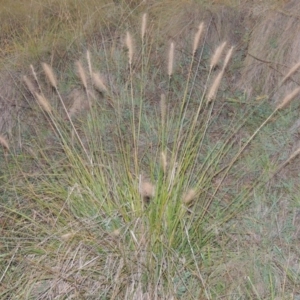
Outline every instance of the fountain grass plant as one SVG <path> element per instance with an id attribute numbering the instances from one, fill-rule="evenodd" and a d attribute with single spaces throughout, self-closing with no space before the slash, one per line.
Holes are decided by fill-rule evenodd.
<path id="1" fill-rule="evenodd" d="M 256 106 L 244 106 L 243 113 L 223 124 L 224 107 L 220 101 L 218 92 L 234 49 L 223 42 L 216 50 L 207 66 L 206 80 L 199 71 L 205 40 L 205 25 L 201 23 L 191 44 L 188 66 L 176 60 L 176 45 L 171 41 L 165 66 L 155 65 L 155 45 L 147 33 L 147 14 L 142 17 L 141 35 L 133 37 L 129 31 L 124 36 L 124 45 L 116 44 L 104 45 L 101 54 L 92 49 L 75 65 L 81 87 L 72 103 L 67 103 L 59 90 L 64 83 L 59 81 L 51 67 L 44 63 L 41 67 L 50 86 L 46 87 L 43 78 L 31 66 L 31 75 L 23 79 L 32 96 L 27 98 L 31 106 L 40 108 L 40 125 L 31 127 L 31 133 L 19 152 L 11 148 L 2 136 L 0 142 L 5 148 L 7 164 L 16 166 L 8 172 L 5 188 L 6 202 L 1 205 L 4 212 L 2 259 L 6 264 L 0 279 L 2 286 L 0 294 L 4 300 L 14 295 L 20 299 L 76 298 L 83 299 L 214 299 L 225 291 L 223 286 L 219 284 L 214 273 L 220 260 L 224 261 L 224 252 L 229 254 L 235 250 L 226 248 L 230 233 L 241 211 L 249 205 L 254 190 L 262 189 L 271 178 L 298 154 L 298 149 L 286 160 L 267 169 L 263 167 L 250 176 L 240 163 L 246 151 L 251 151 L 251 143 L 268 123 L 299 93 L 299 88 L 293 91 L 251 132 L 241 141 L 240 134 L 246 131 L 245 125 L 258 108 L 267 102 L 267 97 Z M 153 93 L 156 97 L 152 102 L 147 98 Z M 97 72 L 100 66 L 102 74 Z"/>

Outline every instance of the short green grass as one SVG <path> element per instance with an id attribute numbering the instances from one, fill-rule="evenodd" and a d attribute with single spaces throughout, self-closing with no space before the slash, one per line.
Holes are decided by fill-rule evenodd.
<path id="1" fill-rule="evenodd" d="M 0 153 L 3 158 L 0 176 L 1 183 L 0 294 L 3 299 L 143 299 L 296 299 L 299 286 L 299 269 L 297 243 L 298 234 L 299 194 L 296 189 L 298 177 L 291 164 L 285 164 L 297 149 L 289 149 L 288 144 L 292 139 L 287 130 L 293 114 L 270 105 L 268 96 L 246 101 L 241 94 L 226 96 L 224 82 L 215 97 L 208 98 L 210 88 L 222 70 L 229 47 L 225 48 L 218 61 L 219 69 L 209 67 L 210 58 L 206 58 L 206 68 L 199 71 L 204 53 L 205 29 L 195 52 L 193 52 L 193 33 L 183 54 L 175 49 L 174 62 L 166 42 L 166 49 L 160 51 L 148 29 L 151 20 L 147 19 L 146 34 L 141 36 L 139 28 L 130 31 L 134 45 L 132 59 L 125 42 L 126 31 L 119 34 L 121 40 L 110 40 L 81 54 L 82 73 L 70 68 L 67 75 L 55 74 L 60 80 L 51 82 L 51 70 L 45 73 L 39 66 L 34 66 L 38 71 L 31 70 L 28 78 L 36 85 L 34 93 L 23 92 L 36 117 L 37 121 L 21 130 L 21 144 Z M 107 90 L 100 92 L 94 81 L 93 72 L 100 71 Z M 65 97 L 65 90 L 76 85 L 77 94 L 72 98 Z M 159 52 L 169 53 L 163 60 Z M 226 70 L 230 73 L 230 61 Z"/>

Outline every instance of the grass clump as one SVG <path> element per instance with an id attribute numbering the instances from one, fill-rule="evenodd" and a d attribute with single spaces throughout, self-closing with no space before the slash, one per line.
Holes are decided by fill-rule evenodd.
<path id="1" fill-rule="evenodd" d="M 221 124 L 224 105 L 218 101 L 218 92 L 234 48 L 227 49 L 225 42 L 215 49 L 205 81 L 199 69 L 203 52 L 205 25 L 201 23 L 189 50 L 190 58 L 187 70 L 179 72 L 181 62 L 176 60 L 176 44 L 171 42 L 165 68 L 155 63 L 155 46 L 147 31 L 147 17 L 143 14 L 141 36 L 134 36 L 127 32 L 124 38 L 124 47 L 104 44 L 100 50 L 88 50 L 85 61 L 75 63 L 80 86 L 80 95 L 68 106 L 60 92 L 61 84 L 51 67 L 44 63 L 42 68 L 51 87 L 46 94 L 45 81 L 31 67 L 33 83 L 28 78 L 24 81 L 43 113 L 39 126 L 34 128 L 20 151 L 12 150 L 3 137 L 0 141 L 7 152 L 9 181 L 4 185 L 3 194 L 7 201 L 2 205 L 3 229 L 2 249 L 4 264 L 1 280 L 3 287 L 0 294 L 4 298 L 14 294 L 21 299 L 42 299 L 54 297 L 66 297 L 102 299 L 173 299 L 213 299 L 226 293 L 226 281 L 219 278 L 222 267 L 230 257 L 234 257 L 234 249 L 226 247 L 239 221 L 239 213 L 248 206 L 254 190 L 262 189 L 276 174 L 298 154 L 298 149 L 280 164 L 274 163 L 269 169 L 259 168 L 252 178 L 242 166 L 243 156 L 247 150 L 251 151 L 251 143 L 269 122 L 299 93 L 299 88 L 293 91 L 241 142 L 239 135 L 246 132 L 245 125 L 258 108 L 266 102 L 267 98 L 255 107 L 244 105 L 244 112 L 225 126 Z M 235 294 L 256 297 L 257 292 L 250 277 L 234 289 L 228 299 L 235 299 Z M 154 103 L 147 101 L 153 91 L 156 98 Z M 30 105 L 35 104 L 28 98 Z M 159 85 L 162 93 L 157 91 Z"/>

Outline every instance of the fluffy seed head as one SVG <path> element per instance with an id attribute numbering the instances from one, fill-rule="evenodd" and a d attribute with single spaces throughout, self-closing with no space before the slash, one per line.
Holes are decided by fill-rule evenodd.
<path id="1" fill-rule="evenodd" d="M 0 135 L 0 144 L 7 150 L 9 150 L 9 145 L 7 141 L 4 137 Z"/>
<path id="2" fill-rule="evenodd" d="M 174 56 L 174 42 L 171 42 L 169 51 L 168 62 L 168 74 L 170 77 L 173 73 Z"/>
<path id="3" fill-rule="evenodd" d="M 232 55 L 233 51 L 233 47 L 231 47 L 227 53 L 224 61 L 223 70 L 224 71 Z"/>
<path id="4" fill-rule="evenodd" d="M 205 23 L 201 22 L 198 28 L 198 30 L 194 38 L 193 47 L 193 51 L 192 53 L 194 56 L 197 49 L 199 44 L 200 38 L 202 34 L 204 26 L 204 24 Z"/>
<path id="5" fill-rule="evenodd" d="M 113 237 L 119 237 L 121 232 L 120 233 L 120 229 L 116 229 L 114 230 L 113 230 L 111 234 L 112 234 Z"/>
<path id="6" fill-rule="evenodd" d="M 57 80 L 55 75 L 52 69 L 48 64 L 44 63 L 42 63 L 42 67 L 49 81 L 53 88 L 57 89 Z"/>
<path id="7" fill-rule="evenodd" d="M 290 77 L 300 68 L 300 60 L 298 63 L 293 66 L 287 74 L 282 80 L 280 84 L 281 85 Z"/>
<path id="8" fill-rule="evenodd" d="M 167 159 L 166 154 L 163 150 L 161 153 L 161 162 L 162 168 L 164 173 L 166 174 L 167 168 Z"/>
<path id="9" fill-rule="evenodd" d="M 125 40 L 128 51 L 129 64 L 131 65 L 132 64 L 133 56 L 133 43 L 132 38 L 129 32 L 127 31 L 126 35 L 126 39 Z"/>
<path id="10" fill-rule="evenodd" d="M 33 83 L 32 82 L 28 77 L 24 75 L 23 78 L 23 80 L 31 94 L 34 96 L 35 95 L 36 89 Z"/>
<path id="11" fill-rule="evenodd" d="M 47 99 L 41 94 L 35 93 L 35 96 L 39 104 L 42 108 L 42 109 L 48 113 L 51 113 L 51 109 L 52 110 L 50 105 Z"/>
<path id="12" fill-rule="evenodd" d="M 64 241 L 68 241 L 72 239 L 77 234 L 73 232 L 68 232 L 70 233 L 63 234 L 61 237 L 62 240 Z"/>
<path id="13" fill-rule="evenodd" d="M 298 95 L 300 91 L 300 87 L 298 87 L 296 88 L 285 97 L 282 102 L 278 105 L 277 104 L 276 110 L 282 109 L 287 105 Z"/>
<path id="14" fill-rule="evenodd" d="M 210 70 L 212 70 L 218 63 L 224 49 L 226 45 L 226 42 L 223 42 L 222 44 L 218 46 L 213 56 L 212 57 L 210 65 Z"/>
<path id="15" fill-rule="evenodd" d="M 87 91 L 87 80 L 85 72 L 83 67 L 80 61 L 77 61 L 76 64 L 77 72 L 80 79 L 82 83 L 82 84 Z"/>
<path id="16" fill-rule="evenodd" d="M 142 17 L 142 21 L 141 34 L 142 39 L 144 39 L 145 34 L 146 30 L 147 16 L 147 15 L 145 12 Z"/>
<path id="17" fill-rule="evenodd" d="M 183 196 L 183 203 L 186 205 L 192 204 L 190 203 L 195 199 L 196 195 L 196 193 L 195 189 L 189 189 Z"/>
<path id="18" fill-rule="evenodd" d="M 106 88 L 105 84 L 104 84 L 100 74 L 98 73 L 93 72 L 92 75 L 92 81 L 95 89 L 101 93 L 105 93 L 107 92 L 107 88 Z"/>
<path id="19" fill-rule="evenodd" d="M 215 99 L 220 83 L 224 73 L 224 70 L 222 69 L 217 76 L 214 81 L 210 88 L 210 89 L 207 95 L 207 99 L 208 103 L 213 100 Z"/>
<path id="20" fill-rule="evenodd" d="M 165 124 L 166 113 L 167 109 L 166 104 L 166 98 L 164 94 L 161 94 L 160 107 L 161 112 L 161 116 L 162 124 Z"/>
<path id="21" fill-rule="evenodd" d="M 149 181 L 143 180 L 140 178 L 139 188 L 139 192 L 142 198 L 145 202 L 148 202 L 154 197 L 155 193 L 155 186 L 151 183 Z"/>

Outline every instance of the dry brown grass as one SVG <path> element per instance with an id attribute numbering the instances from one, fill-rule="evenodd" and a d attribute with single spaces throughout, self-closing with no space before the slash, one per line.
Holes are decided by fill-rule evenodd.
<path id="1" fill-rule="evenodd" d="M 72 103 L 69 109 L 69 115 L 72 117 L 78 113 L 89 108 L 88 102 L 86 98 L 86 94 L 80 89 L 75 89 L 70 93 L 69 98 L 71 103 Z"/>
<path id="2" fill-rule="evenodd" d="M 9 150 L 9 145 L 7 141 L 4 137 L 0 135 L 0 144 L 7 150 Z"/>
<path id="3" fill-rule="evenodd" d="M 277 105 L 276 109 L 282 109 L 288 105 L 299 93 L 300 91 L 300 87 L 298 87 L 296 88 L 285 97 L 279 105 Z"/>
<path id="4" fill-rule="evenodd" d="M 275 91 L 274 100 L 277 101 L 290 91 L 295 86 L 295 82 L 299 82 L 300 75 L 295 73 L 296 69 L 293 69 L 299 60 L 300 50 L 300 37 L 297 33 L 300 29 L 300 25 L 298 21 L 298 16 L 294 13 L 300 11 L 300 5 L 299 1 L 289 1 L 285 4 L 271 6 L 265 3 L 265 9 L 258 11 L 254 16 L 257 23 L 249 39 L 248 55 L 245 60 L 241 79 L 238 86 L 243 87 L 250 96 L 254 92 L 258 92 L 262 94 L 271 94 L 280 82 L 285 84 Z M 288 70 L 293 70 L 287 77 Z M 253 10 L 256 8 L 253 5 Z"/>

